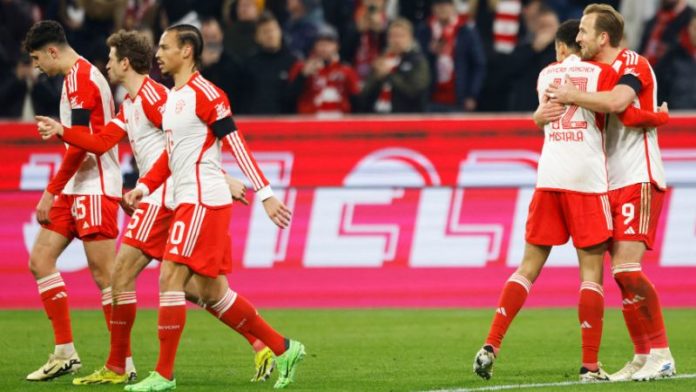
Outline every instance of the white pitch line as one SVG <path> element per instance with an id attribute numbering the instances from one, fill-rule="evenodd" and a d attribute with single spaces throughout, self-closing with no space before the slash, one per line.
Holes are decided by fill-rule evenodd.
<path id="1" fill-rule="evenodd" d="M 554 387 L 562 387 L 583 384 L 587 385 L 586 383 L 582 383 L 579 381 L 568 381 L 564 382 L 543 383 L 525 384 L 521 384 L 501 385 L 485 387 L 467 388 L 442 389 L 425 391 L 428 392 L 467 392 L 490 391 L 495 391 L 517 389 L 537 388 Z M 667 378 L 652 381 L 650 382 L 674 379 L 689 379 L 696 378 L 696 374 L 680 374 Z M 597 382 L 595 383 L 589 383 L 589 385 L 607 385 L 611 383 Z"/>

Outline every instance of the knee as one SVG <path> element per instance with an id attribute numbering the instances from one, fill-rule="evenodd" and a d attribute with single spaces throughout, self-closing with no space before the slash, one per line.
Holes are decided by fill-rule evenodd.
<path id="1" fill-rule="evenodd" d="M 527 265 L 524 262 L 523 264 L 519 266 L 516 272 L 516 274 L 520 275 L 527 279 L 530 283 L 534 283 L 534 282 L 538 277 L 540 273 L 540 270 L 531 266 Z"/>
<path id="2" fill-rule="evenodd" d="M 49 257 L 49 256 L 40 252 L 33 251 L 30 255 L 28 264 L 29 268 L 35 279 L 38 279 L 49 275 L 54 272 L 57 260 L 53 257 Z"/>

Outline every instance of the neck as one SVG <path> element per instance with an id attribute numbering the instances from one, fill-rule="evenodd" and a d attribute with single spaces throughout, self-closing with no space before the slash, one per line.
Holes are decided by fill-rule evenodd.
<path id="1" fill-rule="evenodd" d="M 186 84 L 190 78 L 196 71 L 192 66 L 183 66 L 178 72 L 173 75 L 173 77 L 175 84 L 175 88 L 179 88 Z"/>
<path id="2" fill-rule="evenodd" d="M 128 94 L 131 99 L 134 99 L 137 95 L 146 77 L 146 75 L 139 74 L 134 71 L 132 71 L 125 77 L 122 83 L 123 87 L 128 91 Z"/>
<path id="3" fill-rule="evenodd" d="M 73 49 L 68 47 L 63 52 L 60 66 L 60 70 L 61 74 L 66 75 L 78 60 L 79 56 Z"/>
<path id="4" fill-rule="evenodd" d="M 606 64 L 612 64 L 622 49 L 620 48 L 608 47 L 607 49 L 600 51 L 596 57 L 595 56 L 595 61 Z"/>

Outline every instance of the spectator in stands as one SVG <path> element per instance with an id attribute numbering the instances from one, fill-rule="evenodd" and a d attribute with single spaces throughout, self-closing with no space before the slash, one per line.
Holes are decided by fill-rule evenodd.
<path id="1" fill-rule="evenodd" d="M 344 113 L 350 113 L 355 105 L 353 102 L 355 97 L 359 92 L 359 82 L 357 74 L 350 66 L 341 63 L 339 53 L 338 34 L 333 28 L 327 25 L 322 27 L 319 31 L 310 56 L 305 60 L 295 64 L 290 73 L 290 92 L 293 99 L 297 101 L 297 114 L 315 114 L 321 118 L 337 117 Z"/>
<path id="2" fill-rule="evenodd" d="M 289 18 L 284 27 L 284 32 L 287 39 L 290 51 L 298 57 L 305 58 L 311 50 L 319 28 L 323 23 L 318 15 L 321 15 L 318 0 L 287 0 L 287 10 L 289 14 Z"/>
<path id="3" fill-rule="evenodd" d="M 679 43 L 662 58 L 655 68 L 655 71 L 659 86 L 658 90 L 659 102 L 668 102 L 671 109 L 696 109 L 696 14 L 692 14 L 690 21 L 685 30 L 680 33 Z"/>
<path id="4" fill-rule="evenodd" d="M 412 24 L 406 18 L 397 18 L 390 24 L 387 34 L 387 51 L 374 62 L 371 73 L 366 80 L 360 98 L 364 109 L 371 112 L 384 113 L 415 113 L 425 111 L 430 83 L 430 73 L 427 61 L 415 41 Z"/>
<path id="5" fill-rule="evenodd" d="M 222 89 L 228 96 L 233 110 L 236 110 L 237 103 L 242 98 L 235 89 L 239 79 L 239 74 L 241 70 L 241 66 L 233 58 L 230 54 L 225 51 L 223 44 L 223 33 L 219 22 L 214 18 L 210 18 L 202 21 L 201 34 L 204 42 L 204 46 L 201 55 L 201 67 L 200 71 L 203 76 Z"/>
<path id="6" fill-rule="evenodd" d="M 353 66 L 362 81 L 370 74 L 372 64 L 383 52 L 386 46 L 386 33 L 389 21 L 386 11 L 386 0 L 364 0 L 357 8 L 351 22 L 347 27 L 345 33 L 342 37 L 342 58 Z"/>
<path id="7" fill-rule="evenodd" d="M 245 62 L 240 85 L 244 100 L 238 103 L 238 108 L 234 110 L 239 113 L 262 114 L 285 114 L 294 113 L 295 107 L 290 101 L 288 78 L 291 67 L 296 63 L 297 59 L 283 44 L 282 33 L 279 23 L 270 12 L 264 12 L 257 21 L 256 34 L 256 40 L 259 50 Z"/>
<path id="8" fill-rule="evenodd" d="M 50 77 L 44 74 L 40 74 L 32 67 L 31 60 L 28 55 L 24 54 L 14 67 L 0 61 L 0 117 L 20 119 L 27 121 L 32 121 L 35 114 L 57 117 L 63 78 L 62 76 Z"/>
<path id="9" fill-rule="evenodd" d="M 419 27 L 417 35 L 420 45 L 429 61 L 431 76 L 431 93 L 428 111 L 440 112 L 463 111 L 472 111 L 476 109 L 478 99 L 485 76 L 485 68 L 486 62 L 482 44 L 475 29 L 464 24 L 457 11 L 453 0 L 432 0 L 432 10 L 430 19 Z"/>
<path id="10" fill-rule="evenodd" d="M 686 28 L 694 12 L 693 8 L 690 7 L 685 0 L 661 0 L 658 12 L 646 25 L 642 38 L 639 52 L 649 60 L 652 65 L 655 65 L 668 50 L 673 46 L 677 44 L 681 31 Z"/>
<path id="11" fill-rule="evenodd" d="M 225 28 L 224 35 L 224 47 L 226 52 L 234 56 L 236 60 L 243 62 L 257 50 L 255 38 L 256 26 L 256 22 L 261 12 L 257 0 L 237 0 L 235 4 L 236 8 L 236 19 L 232 20 L 229 25 Z"/>
<path id="12" fill-rule="evenodd" d="M 337 31 L 340 38 L 342 39 L 345 35 L 350 24 L 352 23 L 356 8 L 357 3 L 364 3 L 364 0 L 321 0 L 321 6 L 324 22 L 334 27 Z M 347 58 L 342 56 L 343 60 L 347 62 Z"/>

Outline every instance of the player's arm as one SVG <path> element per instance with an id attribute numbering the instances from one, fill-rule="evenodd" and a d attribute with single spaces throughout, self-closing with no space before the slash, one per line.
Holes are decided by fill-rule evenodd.
<path id="1" fill-rule="evenodd" d="M 617 116 L 624 125 L 628 127 L 637 129 L 657 127 L 661 126 L 667 123 L 669 119 L 669 113 L 667 104 L 665 101 L 657 112 L 639 109 L 631 105 L 623 112 L 618 115 Z"/>
<path id="2" fill-rule="evenodd" d="M 621 77 L 616 85 L 610 91 L 590 92 L 585 92 L 580 90 L 574 85 L 567 75 L 565 81 L 562 85 L 551 84 L 546 90 L 546 94 L 552 102 L 556 102 L 564 104 L 573 104 L 600 113 L 622 113 L 634 101 L 641 88 L 642 84 L 638 78 L 630 74 Z"/>
<path id="3" fill-rule="evenodd" d="M 291 215 L 291 211 L 278 199 L 274 195 L 269 182 L 263 174 L 254 158 L 250 153 L 242 134 L 237 130 L 231 117 L 229 116 L 213 123 L 211 128 L 216 137 L 220 139 L 225 147 L 231 151 L 247 179 L 252 183 L 254 190 L 263 203 L 265 209 L 270 219 L 280 228 L 285 228 L 289 226 Z"/>
<path id="4" fill-rule="evenodd" d="M 116 145 L 127 134 L 124 130 L 125 124 L 120 120 L 116 118 L 112 120 L 104 127 L 96 133 L 92 134 L 83 131 L 77 128 L 64 127 L 58 122 L 48 117 L 40 116 L 35 116 L 39 123 L 39 131 L 43 138 L 47 139 L 54 135 L 58 136 L 64 142 L 94 154 L 100 155 L 108 151 Z"/>
<path id="5" fill-rule="evenodd" d="M 60 194 L 67 183 L 75 174 L 79 169 L 81 164 L 84 160 L 87 153 L 85 150 L 69 145 L 56 175 L 52 178 L 47 187 L 47 191 L 55 195 Z M 89 123 L 91 114 L 91 110 L 79 108 L 81 109 L 72 109 L 71 120 L 74 129 L 79 132 L 85 133 L 89 133 Z"/>

